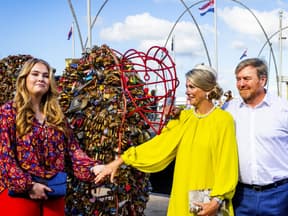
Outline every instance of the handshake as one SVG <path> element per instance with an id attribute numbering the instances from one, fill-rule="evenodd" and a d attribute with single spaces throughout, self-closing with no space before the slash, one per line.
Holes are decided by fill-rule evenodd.
<path id="1" fill-rule="evenodd" d="M 105 165 L 95 165 L 95 166 L 91 168 L 91 172 L 95 175 L 94 182 L 97 184 L 101 182 L 106 176 L 110 175 L 110 181 L 113 182 L 116 174 L 117 170 L 122 163 L 124 162 L 120 156 L 119 158 Z"/>

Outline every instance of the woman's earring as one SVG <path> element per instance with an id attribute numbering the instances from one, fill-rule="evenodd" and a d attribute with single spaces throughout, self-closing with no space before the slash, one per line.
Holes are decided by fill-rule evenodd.
<path id="1" fill-rule="evenodd" d="M 206 95 L 206 99 L 209 100 L 209 92 L 207 92 Z"/>

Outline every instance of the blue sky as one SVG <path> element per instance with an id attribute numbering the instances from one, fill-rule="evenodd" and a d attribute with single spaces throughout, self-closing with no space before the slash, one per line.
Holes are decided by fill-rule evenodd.
<path id="1" fill-rule="evenodd" d="M 215 33 L 213 13 L 200 17 L 198 7 L 202 6 L 206 1 L 195 1 L 187 0 L 183 2 L 189 6 L 194 5 L 190 10 L 198 25 L 206 43 L 212 66 L 218 65 L 218 77 L 220 85 L 226 90 L 231 89 L 236 96 L 234 70 L 242 53 L 246 48 L 248 57 L 255 57 L 259 55 L 260 50 L 264 46 L 260 56 L 268 62 L 270 67 L 270 75 L 269 88 L 276 92 L 276 71 L 269 47 L 265 46 L 266 38 L 255 19 L 239 2 L 251 9 L 263 26 L 269 37 L 279 30 L 279 11 L 283 9 L 283 18 L 282 23 L 283 27 L 288 26 L 288 0 L 217 0 L 217 27 L 218 61 L 216 65 L 215 54 Z M 0 15 L 0 58 L 4 58 L 10 55 L 27 54 L 47 60 L 51 65 L 57 69 L 57 74 L 61 74 L 65 67 L 65 58 L 73 57 L 72 40 L 67 40 L 68 32 L 73 20 L 68 1 L 64 0 L 26 0 L 1 0 Z M 185 10 L 184 5 L 178 0 L 109 0 L 101 12 L 92 30 L 92 45 L 99 45 L 106 44 L 112 48 L 123 53 L 131 48 L 146 52 L 153 45 L 164 46 L 169 33 L 176 21 Z M 170 53 L 175 60 L 180 86 L 177 91 L 177 96 L 184 96 L 185 86 L 184 74 L 196 64 L 201 63 L 209 64 L 208 59 L 201 38 L 189 13 L 185 13 L 178 22 L 172 34 L 174 38 L 174 51 Z M 85 42 L 87 36 L 87 0 L 72 0 L 79 24 L 82 37 Z M 277 69 L 284 75 L 288 75 L 287 66 L 287 40 L 283 40 L 282 65 L 283 70 Z M 277 65 L 280 59 L 278 34 L 271 39 L 275 59 Z M 91 0 L 92 21 L 105 0 Z M 75 57 L 81 57 L 81 48 L 78 34 L 74 30 L 75 48 Z M 171 37 L 166 47 L 170 51 Z M 284 38 L 288 34 L 287 30 L 283 30 Z"/>

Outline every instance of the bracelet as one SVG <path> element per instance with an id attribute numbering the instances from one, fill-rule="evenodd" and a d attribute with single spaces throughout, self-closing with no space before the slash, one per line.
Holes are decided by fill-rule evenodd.
<path id="1" fill-rule="evenodd" d="M 213 197 L 213 198 L 219 205 L 220 206 L 223 204 L 223 200 L 218 197 Z"/>
<path id="2" fill-rule="evenodd" d="M 89 169 L 91 174 L 92 172 L 93 174 L 93 170 L 94 166 L 93 166 Z"/>

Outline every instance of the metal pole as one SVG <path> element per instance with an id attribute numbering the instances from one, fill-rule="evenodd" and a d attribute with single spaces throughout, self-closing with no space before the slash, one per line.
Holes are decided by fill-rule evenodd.
<path id="1" fill-rule="evenodd" d="M 77 28 L 79 38 L 82 51 L 83 52 L 85 52 L 83 43 L 81 33 L 79 24 L 77 18 L 73 5 L 71 1 L 72 0 L 67 0 L 71 11 L 73 17 Z"/>
<path id="2" fill-rule="evenodd" d="M 217 0 L 214 0 L 214 25 L 215 37 L 214 41 L 215 45 L 215 68 L 217 72 L 218 73 L 219 73 L 218 68 L 218 39 L 217 30 L 218 32 L 217 25 L 217 3 L 216 5 Z"/>
<path id="3" fill-rule="evenodd" d="M 286 82 L 286 97 L 288 100 L 288 82 Z"/>
<path id="4" fill-rule="evenodd" d="M 74 59 L 75 57 L 75 36 L 74 33 L 75 35 L 74 27 L 74 25 L 75 27 L 74 22 L 72 22 L 72 51 L 73 55 L 72 55 Z"/>
<path id="5" fill-rule="evenodd" d="M 101 6 L 93 20 L 92 24 L 91 25 L 91 31 L 92 31 L 94 24 L 95 24 L 100 13 L 108 1 L 109 0 L 105 0 L 105 1 Z M 88 42 L 88 38 L 87 36 L 85 43 L 85 47 L 86 47 Z"/>
<path id="6" fill-rule="evenodd" d="M 279 67 L 278 65 L 279 69 L 279 76 L 278 80 L 279 84 L 278 83 L 279 87 L 279 96 L 282 96 L 282 46 L 283 48 L 282 43 L 282 25 L 283 11 L 280 10 L 279 13 L 279 30 L 280 28 L 279 33 Z"/>
<path id="7" fill-rule="evenodd" d="M 88 27 L 87 25 L 88 29 L 87 28 L 88 32 L 87 30 L 88 34 L 88 47 L 86 48 L 90 48 L 92 47 L 92 43 L 91 38 L 92 38 L 91 23 L 91 10 L 90 3 L 91 5 L 91 0 L 87 0 L 87 23 Z"/>
<path id="8" fill-rule="evenodd" d="M 198 4 L 199 3 L 206 1 L 207 0 L 201 0 L 195 3 L 189 7 L 185 4 L 184 0 L 180 0 L 182 4 L 183 4 L 186 9 L 180 16 L 174 24 L 173 28 L 171 30 L 164 46 L 166 47 L 168 40 L 177 24 L 181 17 L 187 12 L 189 13 L 193 21 L 196 26 L 197 30 L 199 33 L 206 52 L 207 58 L 208 56 L 209 66 L 211 66 L 211 62 L 209 54 L 206 43 L 203 36 L 199 26 L 191 11 L 190 10 L 193 6 Z"/>
<path id="9" fill-rule="evenodd" d="M 267 34 L 263 26 L 253 11 L 244 4 L 241 2 L 237 0 L 230 0 L 237 3 L 241 5 L 249 11 L 255 19 L 259 25 L 263 32 L 267 42 L 270 47 L 270 49 L 272 56 L 275 68 L 276 77 L 277 81 L 277 92 L 279 96 L 279 81 L 278 70 L 276 62 L 275 55 L 273 49 L 272 44 L 269 39 Z"/>

